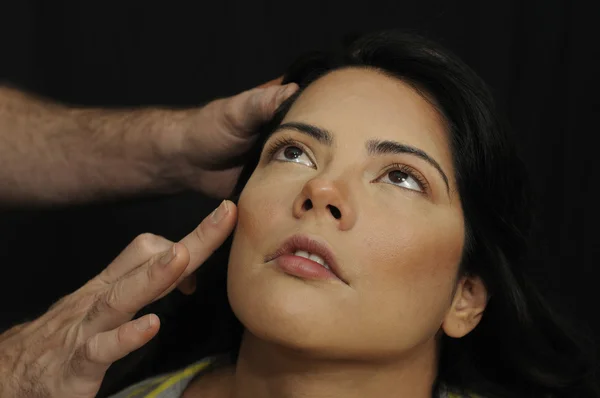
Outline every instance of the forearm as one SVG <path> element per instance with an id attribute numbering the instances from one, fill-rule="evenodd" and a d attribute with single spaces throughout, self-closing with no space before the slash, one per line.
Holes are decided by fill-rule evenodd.
<path id="1" fill-rule="evenodd" d="M 127 110 L 74 109 L 41 100 L 11 89 L 0 87 L 0 203 L 69 203 L 151 192 L 172 192 L 178 190 L 175 166 L 171 160 L 176 144 L 176 123 L 181 114 L 174 111 L 157 109 Z"/>

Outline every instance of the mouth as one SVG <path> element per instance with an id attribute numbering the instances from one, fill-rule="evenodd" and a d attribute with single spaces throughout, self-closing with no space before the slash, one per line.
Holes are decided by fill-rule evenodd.
<path id="1" fill-rule="evenodd" d="M 278 266 L 285 272 L 301 278 L 312 279 L 337 279 L 346 284 L 348 284 L 339 272 L 340 268 L 332 251 L 325 242 L 310 237 L 305 235 L 294 235 L 288 238 L 278 250 L 265 258 L 265 262 L 269 262 L 275 260 Z"/>

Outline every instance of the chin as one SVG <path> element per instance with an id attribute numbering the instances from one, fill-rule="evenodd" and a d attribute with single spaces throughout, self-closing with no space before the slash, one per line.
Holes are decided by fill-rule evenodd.
<path id="1" fill-rule="evenodd" d="M 340 287 L 328 285 L 320 281 L 307 281 L 285 274 L 262 263 L 264 269 L 251 274 L 242 273 L 236 265 L 230 263 L 230 271 L 228 279 L 228 296 L 231 307 L 236 316 L 248 331 L 261 340 L 274 343 L 301 352 L 321 354 L 332 349 L 339 340 L 343 310 L 340 312 L 339 299 L 334 298 Z"/>

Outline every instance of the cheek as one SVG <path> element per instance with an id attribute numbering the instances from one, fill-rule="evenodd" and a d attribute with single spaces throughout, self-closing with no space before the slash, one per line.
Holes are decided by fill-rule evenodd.
<path id="1" fill-rule="evenodd" d="M 452 295 L 462 250 L 461 223 L 437 215 L 429 220 L 424 220 L 424 214 L 407 205 L 407 211 L 385 217 L 371 218 L 369 225 L 363 227 L 367 232 L 363 243 L 353 252 L 361 262 L 359 266 L 360 272 L 356 279 L 356 289 L 361 292 L 360 304 L 355 307 L 359 311 L 357 315 L 365 329 L 364 334 L 375 336 L 383 342 L 398 347 L 414 346 L 429 340 L 437 334 L 452 302 Z M 381 327 L 384 318 L 386 327 Z M 395 217 L 395 223 L 389 222 Z"/>
<path id="2" fill-rule="evenodd" d="M 251 273 L 244 265 L 263 260 L 267 250 L 273 250 L 281 236 L 277 230 L 287 224 L 285 220 L 289 218 L 292 212 L 291 207 L 293 191 L 289 184 L 283 188 L 282 177 L 263 170 L 252 175 L 241 194 L 238 203 L 238 218 L 230 255 L 230 275 L 235 279 L 243 278 Z"/>
<path id="3" fill-rule="evenodd" d="M 263 239 L 268 236 L 267 233 L 271 228 L 282 216 L 286 202 L 291 213 L 290 199 L 283 194 L 291 191 L 287 189 L 282 189 L 281 184 L 277 184 L 277 179 L 270 179 L 260 175 L 252 177 L 242 192 L 238 204 L 238 221 L 236 230 L 236 234 L 241 234 L 245 235 L 250 239 Z"/>
<path id="4" fill-rule="evenodd" d="M 406 303 L 409 311 L 416 311 L 424 305 L 437 306 L 448 304 L 451 295 L 462 254 L 464 238 L 462 219 L 453 214 L 437 213 L 424 218 L 422 212 L 406 212 L 395 214 L 397 222 L 391 225 L 389 217 L 379 219 L 376 224 L 372 222 L 365 240 L 365 247 L 361 252 L 370 254 L 362 257 L 364 264 L 370 264 L 370 267 L 361 267 L 361 276 L 357 279 L 378 288 L 374 293 L 379 301 L 383 295 L 399 303 Z"/>

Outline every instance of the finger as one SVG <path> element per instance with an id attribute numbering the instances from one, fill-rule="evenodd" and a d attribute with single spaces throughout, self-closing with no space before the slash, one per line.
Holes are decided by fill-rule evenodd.
<path id="1" fill-rule="evenodd" d="M 300 87 L 295 83 L 290 83 L 284 86 L 277 94 L 272 109 L 267 109 L 267 112 L 271 115 L 278 109 L 280 105 L 297 91 Z M 268 116 L 271 117 L 273 116 Z"/>
<path id="2" fill-rule="evenodd" d="M 146 262 L 152 257 L 168 250 L 172 247 L 173 242 L 161 236 L 146 233 L 138 236 L 115 258 L 111 264 L 98 275 L 99 279 L 106 283 L 112 283 L 138 267 L 142 264 Z"/>
<path id="3" fill-rule="evenodd" d="M 251 104 L 249 109 L 254 110 L 254 114 L 250 113 L 250 116 L 258 119 L 262 122 L 269 120 L 280 105 L 299 89 L 297 83 L 290 83 L 283 86 L 269 86 L 263 89 L 252 90 L 252 95 L 249 100 Z"/>
<path id="4" fill-rule="evenodd" d="M 281 76 L 277 78 L 264 83 L 256 87 L 259 88 L 263 88 L 276 85 L 281 85 L 283 80 L 283 76 Z"/>
<path id="5" fill-rule="evenodd" d="M 194 272 L 203 263 L 207 260 L 210 256 L 226 239 L 231 233 L 235 225 L 237 217 L 237 208 L 231 201 L 225 200 L 220 206 L 201 222 L 199 226 L 191 233 L 184 237 L 180 242 L 188 249 L 190 258 L 188 266 L 177 282 L 171 288 L 167 289 L 167 293 L 186 277 Z"/>
<path id="6" fill-rule="evenodd" d="M 231 201 L 223 201 L 220 206 L 201 222 L 195 230 L 172 247 L 176 250 L 176 257 L 166 266 L 161 267 L 157 262 L 157 256 L 150 260 L 148 264 L 140 267 L 139 271 L 117 281 L 107 294 L 100 295 L 85 318 L 86 330 L 90 333 L 102 331 L 112 328 L 132 318 L 135 313 L 144 306 L 164 296 L 176 288 L 181 281 L 194 272 L 226 239 L 233 229 L 237 215 L 237 209 Z"/>
<path id="7" fill-rule="evenodd" d="M 84 331 L 89 335 L 109 330 L 130 320 L 137 311 L 166 294 L 168 289 L 175 283 L 182 274 L 189 262 L 189 253 L 186 247 L 177 242 L 169 251 L 153 257 L 136 271 L 112 284 L 110 288 L 98 295 L 83 321 Z"/>
<path id="8" fill-rule="evenodd" d="M 293 83 L 283 86 L 271 86 L 264 88 L 258 88 L 247 91 L 230 98 L 226 100 L 224 110 L 221 115 L 224 117 L 224 125 L 229 127 L 230 130 L 242 136 L 256 133 L 258 127 L 272 118 L 277 108 L 298 89 L 298 85 Z"/>
<path id="9" fill-rule="evenodd" d="M 132 321 L 128 322 L 115 329 L 105 332 L 97 334 L 88 339 L 81 347 L 76 350 L 69 364 L 70 370 L 68 373 L 78 378 L 102 379 L 106 371 L 111 364 L 143 346 L 153 338 L 157 333 L 160 327 L 160 319 L 154 314 L 149 314 Z"/>
<path id="10" fill-rule="evenodd" d="M 193 294 L 196 289 L 196 276 L 195 274 L 191 274 L 180 282 L 177 286 L 177 288 L 181 293 L 185 295 L 189 295 Z"/>

